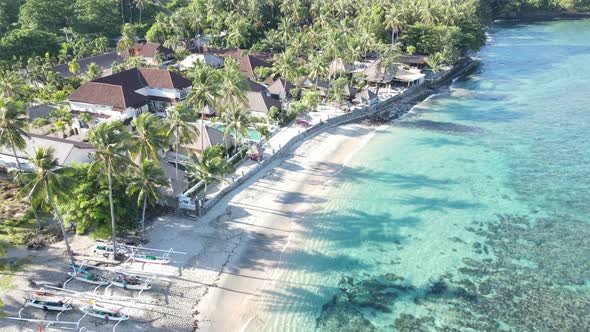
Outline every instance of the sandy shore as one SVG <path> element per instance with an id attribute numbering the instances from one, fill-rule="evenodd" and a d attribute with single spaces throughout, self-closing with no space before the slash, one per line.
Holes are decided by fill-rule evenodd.
<path id="1" fill-rule="evenodd" d="M 276 163 L 273 169 L 262 175 L 228 202 L 223 202 L 219 207 L 225 210 L 224 223 L 231 229 L 240 233 L 239 240 L 235 243 L 233 253 L 215 283 L 217 287 L 210 287 L 207 295 L 200 299 L 197 306 L 199 331 L 234 331 L 255 330 L 264 325 L 261 309 L 256 303 L 263 303 L 265 294 L 270 294 L 275 280 L 275 270 L 281 261 L 282 253 L 297 245 L 297 236 L 302 231 L 301 226 L 297 221 L 309 211 L 331 179 L 339 170 L 369 139 L 374 130 L 354 124 L 331 129 L 306 142 L 294 151 L 292 156 Z"/>
<path id="2" fill-rule="evenodd" d="M 301 227 L 297 222 L 313 205 L 321 191 L 338 171 L 370 138 L 375 129 L 357 124 L 331 128 L 293 148 L 292 154 L 273 163 L 216 205 L 208 214 L 201 218 L 191 217 L 183 214 L 162 216 L 148 228 L 149 247 L 183 251 L 188 255 L 172 255 L 173 263 L 167 266 L 134 264 L 126 265 L 126 270 L 157 276 L 152 291 L 143 293 L 138 300 L 136 292 L 113 288 L 98 291 L 107 303 L 127 305 L 131 319 L 117 327 L 117 331 L 193 331 L 195 326 L 204 331 L 227 331 L 254 330 L 262 323 L 255 303 L 274 285 L 273 273 L 281 260 L 282 252 L 296 245 L 296 239 Z M 59 285 L 66 280 L 67 263 L 61 242 L 36 253 L 17 248 L 7 253 L 10 258 L 23 257 L 31 263 L 11 279 L 14 288 L 29 288 L 28 279 L 40 284 Z M 6 305 L 2 310 L 13 317 L 22 305 L 23 292 L 16 289 L 0 296 Z M 38 324 L 0 320 L 0 331 L 37 330 Z M 75 253 L 91 256 L 93 241 L 87 237 L 76 237 L 72 240 Z M 86 317 L 81 325 L 93 331 L 111 331 L 114 324 Z M 27 308 L 22 316 L 40 319 L 53 319 L 53 315 Z M 84 292 L 93 292 L 93 287 L 73 280 L 66 288 Z M 79 312 L 62 315 L 61 319 L 73 321 L 80 318 Z M 85 301 L 79 301 L 78 307 L 82 307 Z"/>

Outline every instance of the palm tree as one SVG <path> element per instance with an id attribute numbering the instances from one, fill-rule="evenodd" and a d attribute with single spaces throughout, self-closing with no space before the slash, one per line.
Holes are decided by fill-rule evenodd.
<path id="1" fill-rule="evenodd" d="M 15 98 L 19 96 L 21 92 L 24 85 L 23 80 L 19 73 L 15 71 L 6 70 L 0 73 L 0 98 Z"/>
<path id="2" fill-rule="evenodd" d="M 127 189 L 128 194 L 133 195 L 138 193 L 138 205 L 143 204 L 143 207 L 141 223 L 141 234 L 142 240 L 145 232 L 145 216 L 147 205 L 148 203 L 153 206 L 161 200 L 161 195 L 160 188 L 168 185 L 168 181 L 166 180 L 164 170 L 158 167 L 157 163 L 152 160 L 144 160 L 134 176 L 132 178 Z"/>
<path id="3" fill-rule="evenodd" d="M 58 210 L 54 200 L 54 196 L 61 197 L 59 196 L 67 197 L 72 185 L 71 169 L 67 167 L 61 167 L 53 154 L 53 148 L 45 149 L 39 148 L 35 151 L 35 155 L 30 158 L 30 162 L 34 165 L 34 171 L 21 173 L 17 175 L 17 182 L 23 184 L 19 194 L 27 196 L 31 202 L 37 204 L 44 203 L 51 206 L 60 226 L 70 261 L 73 266 L 75 264 L 62 217 Z"/>
<path id="4" fill-rule="evenodd" d="M 133 164 L 125 154 L 128 149 L 131 136 L 124 124 L 120 121 L 102 122 L 90 132 L 89 135 L 90 142 L 95 146 L 94 161 L 90 170 L 94 170 L 99 166 L 107 175 L 108 179 L 110 208 L 112 232 L 113 249 L 116 257 L 116 228 L 113 195 L 113 172 L 122 168 L 126 165 Z"/>
<path id="5" fill-rule="evenodd" d="M 201 127 L 200 131 L 203 132 L 204 128 L 204 113 L 202 109 L 207 105 L 215 107 L 216 103 L 216 99 L 220 94 L 220 85 L 218 71 L 215 70 L 204 64 L 198 63 L 187 75 L 193 80 L 193 85 L 191 90 L 187 96 L 187 102 L 194 107 L 194 111 L 201 114 Z M 201 139 L 201 151 L 204 147 L 204 143 Z"/>
<path id="6" fill-rule="evenodd" d="M 294 81 L 297 75 L 297 70 L 296 65 L 297 59 L 291 50 L 288 49 L 282 53 L 276 56 L 276 58 L 272 68 L 273 68 L 273 78 L 279 76 L 285 80 Z"/>
<path id="7" fill-rule="evenodd" d="M 21 150 L 27 147 L 24 137 L 29 137 L 25 130 L 28 126 L 26 116 L 26 111 L 21 103 L 17 103 L 9 100 L 4 100 L 0 99 L 0 146 L 5 146 L 11 149 L 16 159 L 18 169 L 21 170 L 21 165 L 16 150 Z"/>
<path id="8" fill-rule="evenodd" d="M 216 181 L 225 181 L 224 176 L 225 174 L 229 174 L 233 171 L 233 167 L 227 162 L 219 152 L 219 150 L 210 148 L 203 151 L 200 157 L 193 154 L 188 161 L 184 163 L 186 170 L 187 178 L 193 183 L 204 182 L 204 193 L 206 194 L 208 185 Z"/>
<path id="9" fill-rule="evenodd" d="M 229 98 L 226 112 L 223 113 L 221 119 L 225 126 L 224 133 L 224 139 L 225 141 L 232 131 L 234 132 L 234 137 L 237 143 L 239 143 L 241 137 L 248 136 L 249 133 L 248 128 L 250 121 L 248 114 L 244 109 L 242 104 Z"/>
<path id="10" fill-rule="evenodd" d="M 74 58 L 73 60 L 68 63 L 68 69 L 73 75 L 77 75 L 80 71 L 81 70 L 80 65 Z"/>
<path id="11" fill-rule="evenodd" d="M 176 180 L 178 180 L 178 156 L 180 144 L 191 142 L 198 138 L 199 132 L 190 121 L 191 113 L 185 105 L 178 103 L 175 108 L 167 111 L 164 122 L 168 128 L 167 135 L 170 137 L 175 136 L 175 162 Z"/>
<path id="12" fill-rule="evenodd" d="M 102 75 L 103 70 L 101 66 L 100 66 L 95 63 L 90 63 L 87 67 L 86 71 L 83 76 L 84 81 L 89 81 L 100 78 Z"/>
<path id="13" fill-rule="evenodd" d="M 439 72 L 445 60 L 443 54 L 439 52 L 436 52 L 425 59 L 426 64 L 431 68 L 434 73 Z"/>
<path id="14" fill-rule="evenodd" d="M 122 53 L 127 52 L 128 55 L 131 55 L 131 49 L 135 46 L 135 42 L 134 38 L 136 34 L 135 28 L 132 24 L 126 23 L 122 29 L 122 37 L 117 44 L 117 52 Z"/>
<path id="15" fill-rule="evenodd" d="M 313 54 L 308 57 L 307 66 L 308 73 L 309 78 L 315 82 L 315 87 L 317 90 L 317 84 L 319 79 L 320 79 L 326 75 L 328 71 L 328 69 L 321 56 Z"/>
<path id="16" fill-rule="evenodd" d="M 130 122 L 135 129 L 129 148 L 130 155 L 142 162 L 148 159 L 156 161 L 160 160 L 160 152 L 169 146 L 169 137 L 163 123 L 158 117 L 151 113 L 146 112 L 141 114 Z"/>
<path id="17" fill-rule="evenodd" d="M 143 10 L 148 2 L 147 0 L 134 0 L 136 8 L 140 9 L 139 10 L 139 25 L 141 25 L 142 13 Z"/>
<path id="18" fill-rule="evenodd" d="M 94 45 L 95 51 L 97 54 L 101 54 L 107 52 L 108 50 L 109 40 L 107 37 L 101 36 L 102 37 L 97 37 L 94 41 Z"/>
<path id="19" fill-rule="evenodd" d="M 240 71 L 238 61 L 229 58 L 225 60 L 223 69 L 220 73 L 221 83 L 220 90 L 221 88 L 221 94 L 226 97 L 231 97 L 239 99 L 241 101 L 245 101 L 246 99 L 244 92 L 247 88 L 247 83 L 245 78 Z"/>
<path id="20" fill-rule="evenodd" d="M 390 7 L 385 15 L 384 22 L 386 28 L 391 29 L 391 44 L 394 45 L 396 39 L 396 35 L 399 30 L 402 23 L 401 18 L 401 14 L 395 5 Z"/>

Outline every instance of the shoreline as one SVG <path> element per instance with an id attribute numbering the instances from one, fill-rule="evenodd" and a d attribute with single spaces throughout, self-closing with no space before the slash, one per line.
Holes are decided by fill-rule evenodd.
<path id="1" fill-rule="evenodd" d="M 260 324 L 259 312 L 256 308 L 262 293 L 271 289 L 275 280 L 275 272 L 283 262 L 282 255 L 286 250 L 296 247 L 298 235 L 302 232 L 304 226 L 298 223 L 313 207 L 315 203 L 320 201 L 320 193 L 332 182 L 340 169 L 363 147 L 367 144 L 379 129 L 358 124 L 349 124 L 344 126 L 331 128 L 293 149 L 293 156 L 281 160 L 258 179 L 229 202 L 225 212 L 232 217 L 227 222 L 240 224 L 244 232 L 250 232 L 246 238 L 236 245 L 232 255 L 227 261 L 214 287 L 209 287 L 205 295 L 198 299 L 195 308 L 198 312 L 195 329 L 201 331 L 241 331 Z"/>
<path id="2" fill-rule="evenodd" d="M 170 214 L 159 217 L 147 228 L 148 247 L 167 248 L 190 253 L 185 256 L 174 257 L 174 264 L 167 266 L 141 266 L 139 272 L 153 273 L 161 277 L 153 292 L 145 293 L 144 298 L 130 310 L 135 323 L 121 325 L 117 329 L 121 331 L 169 330 L 182 331 L 219 329 L 215 322 L 236 323 L 225 330 L 241 330 L 245 324 L 259 324 L 255 313 L 247 310 L 254 308 L 243 303 L 257 298 L 261 290 L 267 289 L 282 252 L 297 245 L 296 238 L 302 227 L 294 217 L 303 216 L 321 198 L 316 194 L 323 190 L 342 166 L 380 130 L 380 126 L 358 124 L 376 114 L 386 114 L 388 118 L 396 118 L 409 112 L 411 108 L 430 96 L 440 92 L 441 87 L 448 86 L 453 78 L 460 76 L 476 62 L 469 61 L 460 68 L 455 67 L 437 84 L 425 84 L 411 90 L 409 94 L 391 98 L 371 112 L 357 113 L 323 125 L 295 140 L 280 154 L 222 198 L 201 219 L 184 214 Z M 60 241 L 41 251 L 31 252 L 19 248 L 7 256 L 17 254 L 32 258 L 31 264 L 14 283 L 16 288 L 27 288 L 28 278 L 40 284 L 58 284 L 64 281 L 62 265 L 68 265 L 61 253 L 63 245 Z M 84 237 L 72 236 L 71 243 L 76 252 L 90 255 L 94 242 Z M 19 305 L 15 298 L 7 302 L 3 310 L 11 315 Z M 25 329 L 24 325 L 14 325 L 2 319 L 0 330 Z M 92 326 L 97 331 L 109 331 L 109 325 Z M 84 284 L 71 284 L 76 290 L 84 291 Z M 123 295 L 120 290 L 110 289 L 111 294 Z M 238 318 L 228 320 L 229 313 Z M 242 307 L 246 312 L 235 312 Z"/>
<path id="3" fill-rule="evenodd" d="M 250 228 L 266 229 L 261 235 L 250 236 L 235 246 L 219 274 L 214 285 L 208 287 L 202 296 L 197 299 L 194 307 L 195 331 L 244 331 L 248 329 L 256 329 L 264 324 L 255 306 L 264 292 L 277 281 L 274 277 L 274 273 L 282 262 L 282 253 L 289 248 L 296 246 L 296 237 L 301 231 L 302 226 L 297 223 L 314 205 L 314 200 L 319 198 L 317 194 L 333 180 L 338 170 L 328 169 L 334 173 L 324 174 L 325 170 L 317 172 L 318 166 L 327 163 L 341 168 L 386 125 L 368 126 L 358 123 L 381 113 L 387 113 L 388 123 L 407 114 L 417 105 L 449 87 L 453 79 L 463 76 L 477 65 L 477 61 L 469 58 L 438 82 L 424 85 L 416 92 L 398 99 L 396 104 L 345 124 L 331 126 L 307 138 L 290 149 L 289 157 L 273 161 L 263 169 L 252 179 L 239 186 L 228 202 L 221 202 L 214 209 L 226 206 L 226 215 L 234 216 L 232 208 L 244 205 L 246 211 L 255 217 L 255 223 L 248 223 Z M 273 205 L 273 193 L 268 194 L 256 188 L 263 187 L 267 191 L 271 188 L 278 188 L 293 199 Z M 355 148 L 344 151 L 350 143 L 350 138 L 339 138 L 337 133 L 351 130 L 360 133 L 361 139 L 355 138 Z M 277 173 L 288 172 L 289 180 L 277 178 Z M 272 226 L 279 223 L 282 229 L 276 229 Z M 315 173 L 300 175 L 311 170 L 316 170 Z M 254 193 L 271 197 L 256 197 Z M 332 149 L 331 153 L 325 153 L 326 148 Z M 212 211 L 203 216 L 208 217 Z M 300 170 L 294 171 L 297 166 Z"/>

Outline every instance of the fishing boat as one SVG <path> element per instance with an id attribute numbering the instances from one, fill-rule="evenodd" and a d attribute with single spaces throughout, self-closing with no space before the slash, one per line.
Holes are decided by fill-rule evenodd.
<path id="1" fill-rule="evenodd" d="M 45 310 L 46 311 L 66 311 L 73 310 L 73 306 L 69 302 L 68 300 L 56 299 L 49 300 L 34 298 L 25 298 L 25 305 Z"/>
<path id="2" fill-rule="evenodd" d="M 74 279 L 79 281 L 97 285 L 107 285 L 111 282 L 108 279 L 101 275 L 93 273 L 78 267 L 72 266 L 75 270 L 72 272 L 68 272 L 67 274 Z"/>
<path id="3" fill-rule="evenodd" d="M 168 257 L 164 256 L 160 256 L 141 254 L 135 254 L 131 256 L 131 260 L 138 262 L 153 264 L 166 264 L 170 263 L 170 259 Z"/>
<path id="4" fill-rule="evenodd" d="M 84 313 L 90 316 L 108 321 L 124 321 L 129 319 L 129 316 L 120 312 L 120 310 L 111 309 L 98 305 L 88 306 L 81 309 Z"/>
<path id="5" fill-rule="evenodd" d="M 147 290 L 151 289 L 151 284 L 147 283 L 147 282 L 144 278 L 137 276 L 130 275 L 123 273 L 117 272 L 110 280 L 113 286 L 119 287 L 124 289 L 135 290 Z"/>
<path id="6" fill-rule="evenodd" d="M 107 256 L 113 254 L 114 250 L 112 243 L 113 242 L 97 240 L 96 243 L 94 252 L 98 254 Z M 128 252 L 127 248 L 119 243 L 117 250 L 118 254 L 127 254 Z"/>

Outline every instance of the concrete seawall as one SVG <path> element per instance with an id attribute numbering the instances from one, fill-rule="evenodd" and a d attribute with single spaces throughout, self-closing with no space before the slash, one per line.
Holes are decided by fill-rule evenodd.
<path id="1" fill-rule="evenodd" d="M 389 119 L 395 119 L 409 111 L 410 105 L 414 105 L 424 100 L 429 96 L 438 92 L 438 89 L 448 86 L 453 79 L 461 76 L 467 73 L 477 65 L 477 61 L 470 58 L 463 58 L 458 62 L 448 71 L 443 73 L 432 80 L 424 84 L 411 87 L 398 95 L 381 102 L 376 105 L 356 110 L 327 120 L 322 123 L 318 124 L 295 136 L 286 144 L 270 157 L 261 162 L 249 171 L 224 188 L 212 198 L 204 203 L 197 214 L 202 215 L 206 213 L 228 194 L 274 161 L 280 158 L 284 158 L 289 150 L 295 146 L 333 126 L 337 126 L 378 116 Z M 396 107 L 401 105 L 405 107 Z"/>

